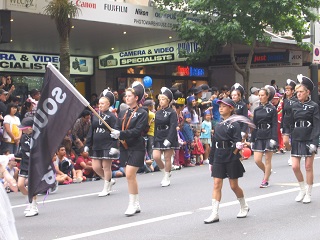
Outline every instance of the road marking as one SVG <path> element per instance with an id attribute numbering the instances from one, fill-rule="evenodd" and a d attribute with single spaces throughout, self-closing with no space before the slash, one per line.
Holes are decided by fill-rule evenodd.
<path id="1" fill-rule="evenodd" d="M 55 240 L 71 240 L 84 238 L 105 233 L 116 231 L 132 227 L 139 226 L 152 223 L 161 221 L 180 217 L 193 214 L 200 211 L 209 210 L 211 209 L 211 206 L 207 207 L 200 208 L 194 211 L 190 211 L 182 212 L 177 213 L 163 216 L 144 220 L 116 226 L 87 232 L 68 236 L 60 238 L 54 239 Z M 281 195 L 293 192 L 300 190 L 300 188 L 291 188 L 293 189 L 289 189 L 281 191 L 265 194 L 253 197 L 247 198 L 246 199 L 247 202 L 259 200 L 272 197 Z M 221 208 L 226 207 L 238 204 L 240 203 L 237 201 L 230 201 L 232 202 L 223 203 L 218 206 Z M 317 183 L 312 186 L 315 187 L 319 187 L 320 183 Z"/>
<path id="2" fill-rule="evenodd" d="M 62 198 L 50 200 L 45 200 L 44 203 L 48 203 L 55 202 L 64 201 L 66 200 L 80 198 L 94 195 L 98 195 L 100 193 L 98 192 L 94 193 L 86 194 L 74 196 Z M 27 204 L 19 204 L 21 205 L 16 205 L 12 206 L 12 209 L 16 208 L 23 207 L 27 206 Z"/>

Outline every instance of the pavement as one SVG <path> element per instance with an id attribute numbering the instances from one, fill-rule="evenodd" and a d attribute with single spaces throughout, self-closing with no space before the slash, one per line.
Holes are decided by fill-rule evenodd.
<path id="1" fill-rule="evenodd" d="M 43 202 L 44 196 L 38 196 L 39 215 L 31 218 L 25 218 L 23 212 L 26 205 L 26 200 L 21 193 L 10 193 L 9 196 L 15 217 L 19 239 L 28 240 L 36 240 L 57 239 L 61 240 L 78 239 L 109 239 L 116 240 L 128 239 L 132 240 L 169 239 L 181 240 L 188 239 L 216 239 L 220 240 L 241 239 L 249 240 L 298 239 L 320 239 L 320 154 L 316 155 L 314 166 L 314 185 L 310 204 L 297 203 L 294 200 L 299 190 L 298 185 L 292 170 L 288 163 L 289 153 L 281 154 L 274 154 L 272 162 L 272 174 L 270 180 L 270 187 L 263 189 L 259 188 L 263 175 L 260 169 L 256 166 L 252 157 L 243 161 L 246 173 L 239 181 L 250 207 L 250 211 L 246 219 L 236 219 L 239 208 L 239 204 L 226 179 L 224 183 L 221 202 L 219 212 L 220 222 L 205 225 L 202 221 L 210 215 L 210 209 L 213 184 L 207 165 L 185 168 L 172 172 L 170 187 L 161 187 L 160 182 L 163 175 L 159 172 L 138 175 L 140 197 L 141 213 L 128 218 L 124 215 L 128 202 L 127 184 L 125 178 L 118 179 L 110 196 L 104 197 L 97 197 L 103 186 L 103 180 L 60 186 L 57 192 L 48 196 Z M 301 165 L 304 170 L 304 159 Z"/>

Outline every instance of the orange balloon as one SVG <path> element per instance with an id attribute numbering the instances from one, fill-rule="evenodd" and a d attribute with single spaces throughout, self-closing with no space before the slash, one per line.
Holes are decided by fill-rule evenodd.
<path id="1" fill-rule="evenodd" d="M 250 148 L 246 147 L 242 149 L 242 154 L 243 158 L 249 158 L 250 157 L 252 153 Z"/>

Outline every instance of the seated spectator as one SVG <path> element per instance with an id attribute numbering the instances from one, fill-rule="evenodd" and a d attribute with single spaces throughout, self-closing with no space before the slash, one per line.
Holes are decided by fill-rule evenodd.
<path id="1" fill-rule="evenodd" d="M 124 177 L 125 175 L 125 171 L 123 167 L 120 167 L 120 161 L 119 159 L 117 160 L 112 160 L 111 171 L 112 169 L 112 178 L 117 178 Z"/>
<path id="2" fill-rule="evenodd" d="M 73 164 L 71 160 L 66 157 L 66 151 L 65 147 L 62 145 L 60 145 L 53 159 L 54 164 L 56 172 L 56 181 L 58 181 L 60 185 L 61 184 L 69 184 L 73 182 L 82 182 L 82 175 L 81 177 L 79 172 L 77 177 L 77 175 Z"/>
<path id="3" fill-rule="evenodd" d="M 89 156 L 89 153 L 84 151 L 84 147 L 80 148 L 80 155 L 77 159 L 75 164 L 74 167 L 76 171 L 76 174 L 80 176 L 81 175 L 77 172 L 79 171 L 81 172 L 83 177 L 82 177 L 84 182 L 87 178 L 92 178 L 94 177 L 94 173 L 92 165 L 92 160 Z"/>

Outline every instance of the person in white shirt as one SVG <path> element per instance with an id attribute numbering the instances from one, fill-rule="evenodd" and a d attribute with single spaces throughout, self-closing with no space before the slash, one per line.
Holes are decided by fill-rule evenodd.
<path id="1" fill-rule="evenodd" d="M 252 87 L 250 90 L 251 94 L 248 100 L 251 105 L 250 107 L 250 111 L 253 115 L 254 113 L 254 109 L 258 107 L 260 102 L 258 94 L 260 89 L 255 87 Z"/>

